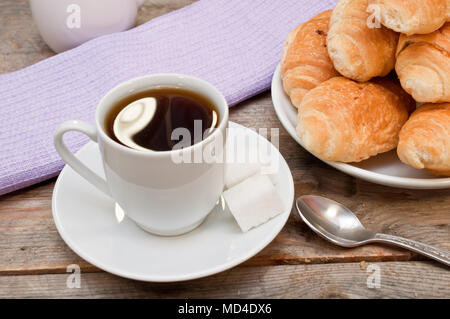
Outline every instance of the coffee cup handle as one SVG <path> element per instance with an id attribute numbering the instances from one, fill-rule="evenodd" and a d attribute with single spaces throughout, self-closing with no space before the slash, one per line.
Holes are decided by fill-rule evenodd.
<path id="1" fill-rule="evenodd" d="M 77 158 L 74 155 L 67 147 L 64 143 L 63 137 L 66 132 L 73 131 L 77 131 L 85 134 L 93 141 L 97 143 L 97 131 L 94 126 L 86 122 L 74 120 L 68 121 L 61 124 L 54 135 L 54 144 L 58 153 L 61 157 L 72 169 L 105 194 L 111 196 L 109 188 L 106 181 L 91 170 Z"/>

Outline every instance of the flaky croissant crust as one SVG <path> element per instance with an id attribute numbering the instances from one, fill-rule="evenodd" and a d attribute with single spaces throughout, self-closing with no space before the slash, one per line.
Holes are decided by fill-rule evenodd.
<path id="1" fill-rule="evenodd" d="M 450 102 L 450 23 L 446 23 L 441 29 L 430 34 L 409 36 L 403 35 L 400 38 L 397 51 L 396 71 L 404 89 L 414 97 L 416 101 L 424 103 L 435 103 Z"/>
<path id="2" fill-rule="evenodd" d="M 419 34 L 427 34 L 438 30 L 447 20 L 447 0 L 375 0 L 374 2 L 379 6 L 381 23 L 387 27 L 398 32 L 408 35 Z"/>
<path id="3" fill-rule="evenodd" d="M 323 160 L 345 162 L 358 162 L 373 156 L 393 149 L 397 146 L 399 133 L 415 104 L 411 97 L 404 92 L 396 81 L 390 78 L 378 78 L 366 83 L 358 83 L 342 77 L 336 77 L 323 83 L 305 96 L 298 110 L 297 125 L 297 133 L 305 148 Z"/>
<path id="4" fill-rule="evenodd" d="M 375 26 L 371 27 L 367 24 L 370 18 L 370 14 L 367 10 L 370 3 L 368 0 L 340 0 L 333 11 L 327 41 L 328 51 L 336 69 L 339 73 L 348 78 L 361 82 L 367 81 L 374 77 L 381 76 L 385 76 L 391 72 L 395 64 L 395 52 L 398 40 L 398 34 L 395 32 L 381 25 L 380 27 Z"/>
<path id="5" fill-rule="evenodd" d="M 405 163 L 418 169 L 426 169 L 437 175 L 450 176 L 450 102 L 443 104 L 427 104 L 420 107 L 413 114 L 401 130 L 399 143 L 397 151 L 400 160 Z"/>
<path id="6" fill-rule="evenodd" d="M 328 79 L 338 75 L 328 55 L 326 44 L 326 38 L 328 30 L 329 21 L 331 16 L 331 10 L 321 13 L 310 20 L 294 29 L 288 36 L 284 46 L 283 57 L 281 63 L 281 73 L 284 91 L 289 95 L 294 106 L 298 107 L 304 95 L 309 91 Z"/>

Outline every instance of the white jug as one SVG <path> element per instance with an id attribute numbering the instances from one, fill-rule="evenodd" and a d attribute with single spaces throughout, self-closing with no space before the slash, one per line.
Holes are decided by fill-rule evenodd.
<path id="1" fill-rule="evenodd" d="M 43 39 L 54 52 L 61 52 L 73 48 L 89 40 L 102 35 L 126 30 L 135 26 L 138 9 L 143 4 L 144 0 L 30 0 L 30 4 L 34 20 Z"/>

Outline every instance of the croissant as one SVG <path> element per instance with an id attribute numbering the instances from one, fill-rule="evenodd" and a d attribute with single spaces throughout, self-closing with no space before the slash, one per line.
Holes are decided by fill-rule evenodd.
<path id="1" fill-rule="evenodd" d="M 358 83 L 343 77 L 336 77 L 323 83 L 306 94 L 298 110 L 297 124 L 296 131 L 305 148 L 322 160 L 345 162 L 358 162 L 373 156 L 393 149 L 397 146 L 399 133 L 403 125 L 407 120 L 410 113 L 416 104 L 410 96 L 404 92 L 398 82 L 389 77 L 383 78 L 377 78 L 365 83 Z"/>
<path id="2" fill-rule="evenodd" d="M 283 57 L 281 63 L 281 73 L 284 90 L 289 95 L 294 106 L 298 107 L 303 97 L 307 92 L 328 79 L 338 75 L 328 55 L 326 44 L 326 38 L 328 30 L 329 21 L 331 16 L 331 10 L 319 14 L 310 20 L 294 29 L 289 35 L 285 43 Z"/>
<path id="3" fill-rule="evenodd" d="M 427 34 L 438 30 L 447 20 L 447 4 L 448 0 L 376 0 L 376 2 L 379 7 L 380 20 L 383 25 L 395 31 L 409 35 L 418 34 Z"/>
<path id="4" fill-rule="evenodd" d="M 402 129 L 400 135 L 400 139 L 397 151 L 398 155 L 402 162 L 418 169 L 426 169 L 437 175 L 450 176 L 450 103 L 443 104 L 427 104 L 422 106 L 415 111 Z"/>
<path id="5" fill-rule="evenodd" d="M 435 103 L 450 102 L 450 23 L 446 23 L 442 28 L 435 32 L 427 35 L 401 36 L 398 45 L 397 54 L 396 71 L 404 89 L 414 97 L 416 101 L 425 103 L 428 102 Z"/>
<path id="6" fill-rule="evenodd" d="M 395 52 L 398 40 L 398 34 L 395 32 L 383 26 L 378 27 L 376 26 L 370 27 L 369 0 L 340 0 L 333 11 L 327 40 L 328 51 L 331 58 L 337 71 L 344 76 L 351 79 L 362 82 L 367 81 L 374 77 L 381 76 L 385 76 L 391 72 L 394 67 L 395 61 Z"/>

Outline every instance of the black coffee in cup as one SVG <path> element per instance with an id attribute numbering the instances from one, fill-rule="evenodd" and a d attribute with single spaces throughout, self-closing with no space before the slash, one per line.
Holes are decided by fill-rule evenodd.
<path id="1" fill-rule="evenodd" d="M 201 142 L 205 137 L 205 133 L 217 127 L 219 121 L 219 115 L 213 102 L 206 97 L 195 92 L 179 88 L 155 88 L 129 95 L 116 103 L 109 111 L 105 119 L 105 130 L 112 139 L 121 144 L 136 149 L 156 151 L 171 151 L 179 141 L 180 136 L 173 135 L 174 130 L 182 128 L 189 132 L 190 140 L 182 142 L 188 146 Z M 201 126 L 201 135 L 198 131 Z"/>

